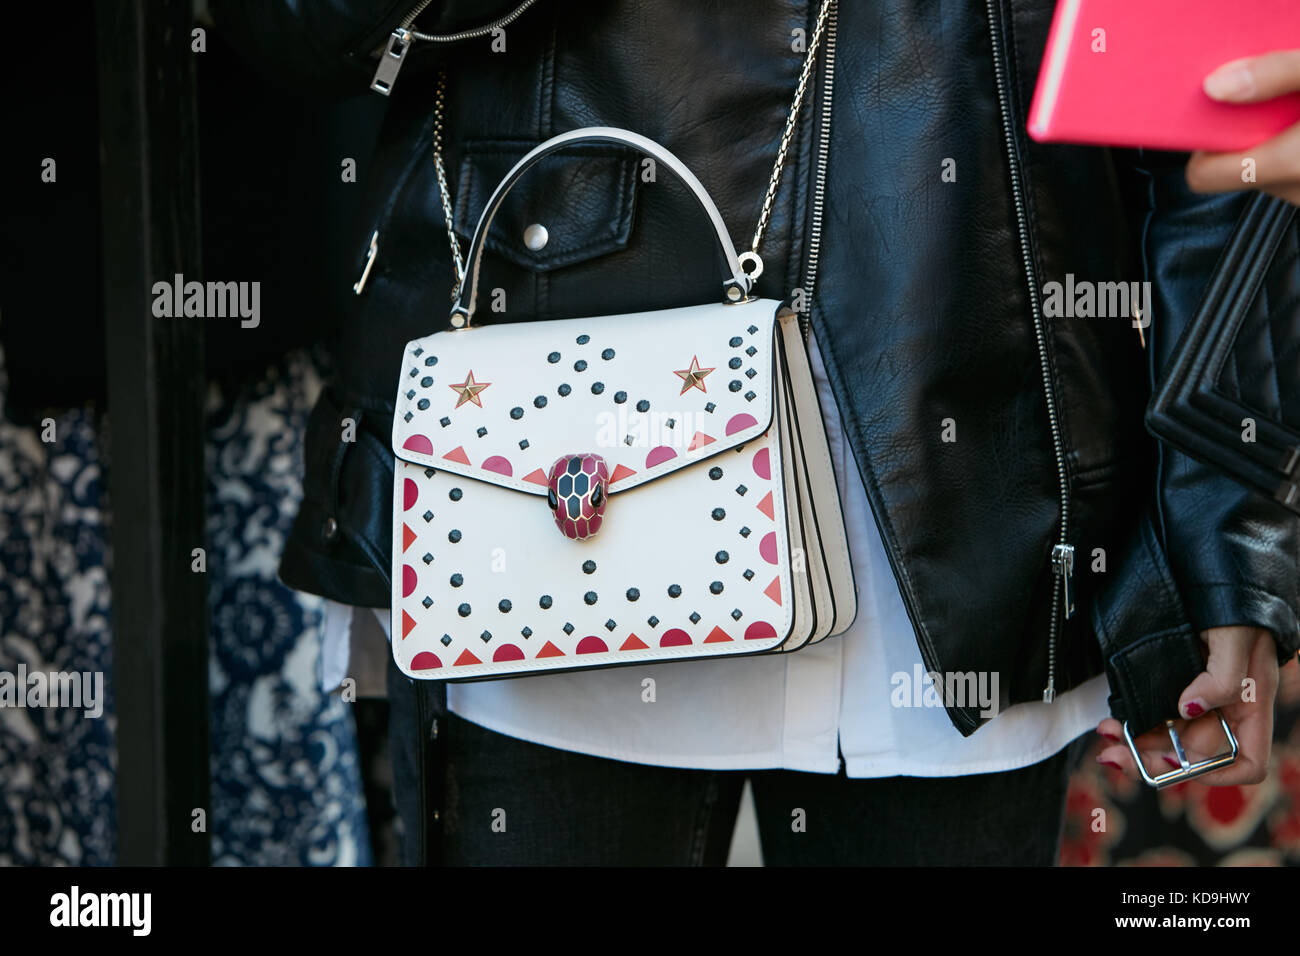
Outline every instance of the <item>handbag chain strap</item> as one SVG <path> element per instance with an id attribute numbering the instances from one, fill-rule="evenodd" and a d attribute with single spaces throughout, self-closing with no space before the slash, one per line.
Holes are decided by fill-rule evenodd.
<path id="1" fill-rule="evenodd" d="M 757 279 L 764 269 L 758 250 L 770 219 L 790 144 L 831 8 L 837 0 L 822 0 L 792 103 L 781 138 L 757 225 L 752 238 L 750 250 L 741 254 L 739 260 L 752 279 Z M 465 267 L 459 242 L 454 229 L 454 216 L 442 153 L 446 99 L 446 71 L 440 67 L 437 77 L 433 135 L 433 158 L 455 274 L 455 282 L 451 295 L 452 302 L 457 301 L 465 279 Z"/>

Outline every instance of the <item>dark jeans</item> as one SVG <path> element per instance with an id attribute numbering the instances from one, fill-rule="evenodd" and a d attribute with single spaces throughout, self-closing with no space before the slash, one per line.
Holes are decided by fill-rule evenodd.
<path id="1" fill-rule="evenodd" d="M 766 865 L 1055 865 L 1074 745 L 1037 764 L 1013 771 L 945 778 L 894 777 L 871 779 L 788 771 L 712 771 L 646 766 L 559 750 L 495 733 L 444 711 L 442 689 L 431 682 L 410 682 L 394 670 L 389 682 L 394 783 L 403 829 L 404 862 L 415 865 L 724 865 L 746 776 L 751 780 Z"/>

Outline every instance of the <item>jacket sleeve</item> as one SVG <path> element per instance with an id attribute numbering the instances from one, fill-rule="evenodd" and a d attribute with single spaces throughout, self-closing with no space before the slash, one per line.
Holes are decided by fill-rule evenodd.
<path id="1" fill-rule="evenodd" d="M 215 29 L 243 55 L 269 77 L 296 90 L 334 96 L 364 94 L 374 73 L 377 57 L 393 30 L 413 11 L 421 6 L 421 0 L 208 0 Z M 518 0 L 433 0 L 419 14 L 413 25 L 425 33 L 444 35 L 490 24 L 520 5 Z M 413 45 L 402 67 L 404 75 L 417 73 L 433 64 L 441 44 L 427 43 Z"/>
<path id="2" fill-rule="evenodd" d="M 1151 520 L 1188 618 L 1197 632 L 1216 626 L 1249 625 L 1266 628 L 1274 634 L 1281 662 L 1295 655 L 1300 644 L 1300 518 L 1206 464 L 1160 442 L 1157 453 L 1156 484 L 1151 502 Z M 1185 155 L 1142 151 L 1120 154 L 1130 159 L 1140 195 L 1145 191 L 1145 207 L 1137 210 L 1144 280 L 1151 283 L 1151 323 L 1146 332 L 1152 381 L 1158 381 L 1171 364 L 1181 334 L 1195 313 L 1218 260 L 1247 198 L 1245 194 L 1198 195 L 1190 191 L 1184 178 Z"/>

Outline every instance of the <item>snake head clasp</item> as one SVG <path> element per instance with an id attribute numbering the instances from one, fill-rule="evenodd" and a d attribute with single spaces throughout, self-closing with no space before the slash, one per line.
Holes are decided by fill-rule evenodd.
<path id="1" fill-rule="evenodd" d="M 589 452 L 562 456 L 552 466 L 548 479 L 547 500 L 558 528 L 567 537 L 574 540 L 584 540 L 595 535 L 601 526 L 608 497 L 609 470 L 606 461 L 600 456 Z"/>

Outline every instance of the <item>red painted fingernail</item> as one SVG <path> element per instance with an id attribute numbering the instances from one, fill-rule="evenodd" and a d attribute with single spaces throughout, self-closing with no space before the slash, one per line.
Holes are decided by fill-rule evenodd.
<path id="1" fill-rule="evenodd" d="M 1194 701 L 1186 703 L 1184 710 L 1188 717 L 1195 718 L 1201 716 L 1204 712 L 1204 708 L 1198 703 Z"/>
<path id="2" fill-rule="evenodd" d="M 1099 759 L 1098 762 L 1099 764 L 1110 767 L 1117 770 L 1122 770 L 1121 766 L 1117 762 L 1110 760 L 1103 760 Z"/>
<path id="3" fill-rule="evenodd" d="M 1181 766 L 1180 762 L 1168 755 L 1162 755 L 1165 762 L 1169 764 L 1172 768 L 1180 768 Z"/>
<path id="4" fill-rule="evenodd" d="M 1121 739 L 1118 736 L 1111 734 L 1103 732 L 1099 732 L 1100 736 L 1111 742 L 1117 742 Z"/>

